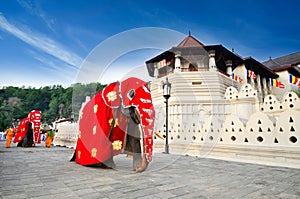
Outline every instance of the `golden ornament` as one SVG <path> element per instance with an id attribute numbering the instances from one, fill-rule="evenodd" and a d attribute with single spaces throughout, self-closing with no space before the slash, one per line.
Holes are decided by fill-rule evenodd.
<path id="1" fill-rule="evenodd" d="M 122 141 L 118 140 L 116 140 L 112 143 L 113 149 L 114 150 L 118 150 L 122 149 Z"/>

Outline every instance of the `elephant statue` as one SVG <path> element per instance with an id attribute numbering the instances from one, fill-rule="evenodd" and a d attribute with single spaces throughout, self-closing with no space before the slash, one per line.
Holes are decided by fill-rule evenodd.
<path id="1" fill-rule="evenodd" d="M 100 164 L 110 168 L 116 168 L 112 157 L 122 153 L 126 153 L 133 157 L 133 169 L 137 172 L 141 172 L 145 170 L 152 159 L 153 141 L 153 133 L 155 113 L 149 87 L 144 81 L 134 77 L 131 77 L 123 81 L 111 83 L 93 97 L 83 108 L 79 117 L 79 127 L 78 138 L 75 151 L 71 161 L 76 161 L 76 163 L 87 166 Z"/>

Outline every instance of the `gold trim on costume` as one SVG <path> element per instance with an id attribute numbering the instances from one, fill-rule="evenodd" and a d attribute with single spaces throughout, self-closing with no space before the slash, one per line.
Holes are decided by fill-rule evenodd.
<path id="1" fill-rule="evenodd" d="M 93 135 L 97 134 L 96 133 L 97 128 L 96 124 L 93 128 Z"/>
<path id="2" fill-rule="evenodd" d="M 96 158 L 97 149 L 96 148 L 92 148 L 91 152 L 91 156 L 92 158 Z"/>
<path id="3" fill-rule="evenodd" d="M 117 99 L 116 91 L 113 91 L 109 92 L 106 96 L 108 99 L 108 101 L 113 101 Z"/>
<path id="4" fill-rule="evenodd" d="M 118 124 L 119 126 L 118 122 L 118 118 L 115 119 L 114 127 L 116 127 Z M 111 125 L 113 120 L 112 117 L 109 121 L 110 126 Z"/>
<path id="5" fill-rule="evenodd" d="M 116 140 L 112 143 L 113 149 L 114 150 L 118 150 L 122 149 L 122 141 L 118 140 Z"/>
<path id="6" fill-rule="evenodd" d="M 95 114 L 96 113 L 97 113 L 98 108 L 98 104 L 95 104 L 93 108 Z"/>

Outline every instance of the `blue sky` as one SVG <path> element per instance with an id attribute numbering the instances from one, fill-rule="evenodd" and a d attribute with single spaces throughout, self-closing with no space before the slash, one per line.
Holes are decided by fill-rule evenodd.
<path id="1" fill-rule="evenodd" d="M 137 67 L 143 67 L 146 60 L 173 46 L 177 45 L 190 30 L 193 36 L 206 45 L 221 44 L 230 50 L 234 48 L 235 52 L 243 57 L 251 56 L 260 61 L 266 61 L 270 56 L 274 58 L 299 51 L 300 41 L 299 11 L 300 1 L 296 0 L 288 0 L 256 1 L 252 0 L 240 1 L 231 0 L 227 1 L 165 1 L 161 0 L 145 1 L 125 0 L 121 1 L 83 0 L 0 0 L 0 86 L 23 86 L 39 87 L 49 85 L 59 85 L 68 86 L 75 82 L 85 60 L 96 47 L 122 33 L 133 29 L 151 27 L 164 28 L 182 33 L 182 39 L 179 34 L 171 41 L 165 42 L 165 37 L 161 37 L 161 42 L 169 45 L 154 49 L 145 49 L 120 55 L 118 59 L 112 60 L 110 67 L 111 72 L 103 75 L 99 80 L 104 83 L 117 80 L 121 76 Z M 97 63 L 97 67 L 103 70 L 101 63 Z M 121 44 L 130 46 L 132 41 Z"/>

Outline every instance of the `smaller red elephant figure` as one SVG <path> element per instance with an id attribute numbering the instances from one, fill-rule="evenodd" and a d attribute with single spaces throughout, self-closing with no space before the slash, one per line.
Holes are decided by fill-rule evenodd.
<path id="1" fill-rule="evenodd" d="M 116 168 L 112 157 L 122 153 L 126 153 L 133 156 L 133 169 L 137 172 L 141 172 L 145 170 L 152 159 L 153 141 L 153 133 L 155 113 L 149 87 L 145 82 L 137 78 L 132 77 L 120 82 L 115 82 L 110 84 L 97 94 L 84 106 L 79 119 L 79 133 L 75 152 L 71 161 L 75 160 L 78 164 L 85 165 L 93 165 L 102 164 L 109 168 Z"/>
<path id="2" fill-rule="evenodd" d="M 30 147 L 35 146 L 36 143 L 40 143 L 40 127 L 42 115 L 41 111 L 37 110 L 32 110 L 28 115 L 27 117 L 22 119 L 18 127 L 17 132 L 13 141 L 13 142 L 18 143 L 17 146 L 26 147 Z"/>

